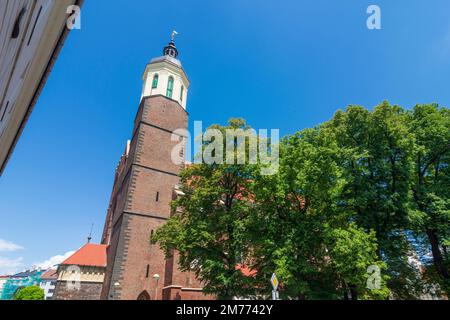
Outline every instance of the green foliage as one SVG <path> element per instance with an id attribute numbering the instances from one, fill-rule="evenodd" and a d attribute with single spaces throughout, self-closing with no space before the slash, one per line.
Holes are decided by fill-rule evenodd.
<path id="1" fill-rule="evenodd" d="M 252 240 L 257 257 L 254 261 L 261 287 L 269 290 L 267 279 L 275 269 L 283 284 L 282 295 L 287 298 L 294 297 L 301 299 L 326 299 L 347 298 L 351 290 L 360 290 L 359 298 L 385 298 L 388 294 L 384 281 L 378 292 L 366 293 L 367 269 L 370 265 L 384 267 L 376 253 L 376 245 L 374 233 L 358 229 L 352 222 L 353 213 L 342 205 L 341 196 L 345 189 L 346 178 L 338 160 L 343 156 L 342 150 L 337 146 L 335 133 L 329 128 L 321 127 L 305 130 L 291 137 L 285 138 L 282 144 L 280 170 L 276 176 L 260 177 L 254 182 L 252 192 L 255 196 L 258 218 L 253 221 L 254 236 Z"/>
<path id="2" fill-rule="evenodd" d="M 414 135 L 416 139 L 413 158 L 414 166 L 413 190 L 414 208 L 411 212 L 410 217 L 412 228 L 419 239 L 427 238 L 428 242 L 421 242 L 422 246 L 431 246 L 433 257 L 433 266 L 429 266 L 430 275 L 434 275 L 445 291 L 450 292 L 450 258 L 448 254 L 448 240 L 450 236 L 450 109 L 440 108 L 436 105 L 417 105 L 410 114 L 410 130 Z"/>
<path id="3" fill-rule="evenodd" d="M 37 286 L 29 286 L 21 289 L 15 294 L 14 299 L 15 300 L 44 300 L 44 290 Z"/>
<path id="4" fill-rule="evenodd" d="M 345 229 L 334 229 L 330 231 L 328 241 L 329 255 L 332 266 L 343 285 L 350 284 L 362 299 L 384 299 L 388 297 L 390 292 L 386 286 L 386 282 L 389 278 L 385 273 L 381 279 L 379 288 L 368 289 L 367 283 L 371 274 L 367 271 L 371 267 L 377 267 L 381 272 L 387 268 L 386 264 L 380 261 L 376 254 L 377 250 L 376 236 L 374 230 L 368 233 L 363 230 L 352 223 Z"/>
<path id="5" fill-rule="evenodd" d="M 253 292 L 252 279 L 244 276 L 241 271 L 235 268 L 248 256 L 250 247 L 247 241 L 247 234 L 246 230 L 247 222 L 252 217 L 251 202 L 239 200 L 248 197 L 248 191 L 254 168 L 250 165 L 200 164 L 188 167 L 181 175 L 181 181 L 183 196 L 178 198 L 173 204 L 174 208 L 181 207 L 184 213 L 175 216 L 155 233 L 152 242 L 159 242 L 167 255 L 171 256 L 173 248 L 179 252 L 181 270 L 192 270 L 203 283 L 205 292 L 213 293 L 224 299 L 230 298 L 236 295 L 247 295 Z M 215 126 L 211 127 L 225 133 L 225 129 L 247 129 L 245 122 L 239 119 L 232 119 L 227 127 Z"/>
<path id="6" fill-rule="evenodd" d="M 345 112 L 339 111 L 325 126 L 335 132 L 338 145 L 344 154 L 339 161 L 346 178 L 346 184 L 341 196 L 341 204 L 353 214 L 355 223 L 362 228 L 375 231 L 378 257 L 386 262 L 388 266 L 387 272 L 392 277 L 389 286 L 394 295 L 399 288 L 395 284 L 399 276 L 410 275 L 406 282 L 415 282 L 415 274 L 411 272 L 407 257 L 408 251 L 398 246 L 398 241 L 403 242 L 404 235 L 403 231 L 408 227 L 408 217 L 412 196 L 411 189 L 412 183 L 411 179 L 413 167 L 412 156 L 414 141 L 414 135 L 408 131 L 408 114 L 401 108 L 384 102 L 371 112 L 359 106 L 350 106 Z"/>
<path id="7" fill-rule="evenodd" d="M 248 155 L 244 164 L 235 165 L 211 163 L 188 166 L 181 174 L 181 196 L 172 204 L 177 213 L 156 232 L 151 241 L 159 244 L 168 257 L 178 250 L 180 269 L 193 271 L 204 284 L 205 291 L 225 299 L 235 296 L 268 297 L 271 290 L 269 278 L 276 271 L 281 283 L 280 294 L 285 299 L 385 299 L 391 297 L 402 299 L 415 299 L 433 290 L 438 295 L 448 291 L 450 227 L 450 110 L 433 105 L 420 105 L 409 111 L 385 102 L 370 111 L 358 106 L 349 106 L 346 111 L 338 111 L 331 120 L 317 127 L 301 131 L 281 140 L 279 170 L 274 175 L 261 175 L 261 162 L 250 162 Z M 211 127 L 224 133 L 228 129 L 241 129 L 244 136 L 249 128 L 243 119 L 232 119 L 226 127 L 215 125 Z M 433 256 L 431 263 L 423 261 L 425 269 L 419 269 L 410 262 L 412 258 L 425 256 L 431 251 Z M 374 268 L 382 272 L 377 287 L 369 289 L 368 282 Z M 245 276 L 237 267 L 243 265 L 258 272 L 253 276 Z M 244 140 L 247 152 L 251 146 L 252 137 Z M 204 143 L 203 150 L 210 150 L 213 145 L 212 141 Z"/>

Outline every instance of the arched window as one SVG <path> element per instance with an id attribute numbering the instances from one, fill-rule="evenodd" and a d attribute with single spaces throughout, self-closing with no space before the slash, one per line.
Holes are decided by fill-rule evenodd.
<path id="1" fill-rule="evenodd" d="M 173 93 L 174 79 L 172 76 L 170 76 L 168 82 L 167 91 L 166 95 L 168 98 L 172 98 Z"/>
<path id="2" fill-rule="evenodd" d="M 185 86 L 181 86 L 180 99 L 180 101 L 183 101 L 184 87 Z"/>
<path id="3" fill-rule="evenodd" d="M 153 78 L 152 87 L 153 89 L 157 88 L 158 84 L 159 76 L 158 74 L 155 74 Z"/>

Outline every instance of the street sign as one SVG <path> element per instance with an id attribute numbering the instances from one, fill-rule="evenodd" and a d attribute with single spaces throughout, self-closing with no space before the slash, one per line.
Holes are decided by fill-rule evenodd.
<path id="1" fill-rule="evenodd" d="M 277 277 L 275 273 L 274 272 L 271 278 L 271 283 L 273 287 L 273 290 L 276 291 L 279 285 L 279 283 Z"/>
<path id="2" fill-rule="evenodd" d="M 275 290 L 273 291 L 272 292 L 272 300 L 279 300 L 279 292 Z"/>

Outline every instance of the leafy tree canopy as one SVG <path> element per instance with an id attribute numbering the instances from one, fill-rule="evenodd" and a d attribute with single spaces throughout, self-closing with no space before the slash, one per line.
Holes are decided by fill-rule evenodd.
<path id="1" fill-rule="evenodd" d="M 14 297 L 14 300 L 44 300 L 44 290 L 37 286 L 29 286 L 23 288 L 18 291 Z"/>
<path id="2" fill-rule="evenodd" d="M 204 284 L 205 291 L 224 299 L 235 296 L 268 297 L 271 290 L 269 278 L 276 271 L 281 283 L 280 292 L 283 298 L 314 299 L 384 299 L 389 297 L 414 299 L 432 291 L 438 295 L 449 291 L 450 197 L 450 110 L 436 105 L 418 105 L 410 111 L 384 102 L 371 111 L 359 106 L 350 106 L 344 111 L 338 111 L 330 121 L 284 138 L 279 142 L 279 169 L 272 175 L 261 175 L 262 163 L 246 161 L 242 164 L 206 163 L 190 165 L 181 172 L 181 195 L 172 203 L 176 214 L 156 232 L 151 241 L 159 244 L 168 257 L 178 252 L 180 269 L 193 271 Z M 244 150 L 250 150 L 252 137 L 244 134 L 250 127 L 241 119 L 232 119 L 227 126 L 214 125 L 210 127 L 225 134 L 227 129 L 242 129 Z M 211 150 L 213 141 L 205 141 L 202 147 L 213 156 L 225 159 L 228 155 Z M 375 288 L 368 285 L 375 269 L 380 272 Z M 255 272 L 249 274 L 241 272 L 242 265 Z M 422 267 L 418 268 L 412 260 L 421 260 Z M 429 252 L 432 259 L 425 259 Z"/>

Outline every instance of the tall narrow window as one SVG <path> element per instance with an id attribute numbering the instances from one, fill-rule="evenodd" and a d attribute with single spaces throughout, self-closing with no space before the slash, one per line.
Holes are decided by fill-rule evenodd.
<path id="1" fill-rule="evenodd" d="M 7 101 L 5 108 L 1 117 L 0 122 L 2 122 L 5 116 L 7 109 L 8 111 L 9 102 L 11 101 Z"/>
<path id="2" fill-rule="evenodd" d="M 172 98 L 173 93 L 174 79 L 172 76 L 170 76 L 168 82 L 167 91 L 166 95 L 168 98 Z"/>
<path id="3" fill-rule="evenodd" d="M 152 239 L 154 235 L 154 230 L 151 230 L 150 233 L 150 239 Z M 152 246 L 152 244 L 153 243 L 149 242 L 150 246 Z"/>
<path id="4" fill-rule="evenodd" d="M 153 90 L 155 88 L 157 88 L 158 84 L 159 76 L 158 74 L 155 74 L 153 78 L 152 86 Z"/>
<path id="5" fill-rule="evenodd" d="M 181 86 L 180 99 L 181 103 L 183 101 L 184 87 L 185 86 Z"/>
<path id="6" fill-rule="evenodd" d="M 33 35 L 35 31 L 36 26 L 42 11 L 42 5 L 39 10 L 35 21 L 30 35 L 28 41 L 27 46 L 29 46 L 31 42 Z"/>
<path id="7" fill-rule="evenodd" d="M 156 202 L 160 201 L 159 200 L 159 192 L 157 192 L 156 195 Z"/>
<path id="8" fill-rule="evenodd" d="M 149 276 L 149 265 L 147 265 L 146 270 L 146 278 L 150 277 Z"/>

